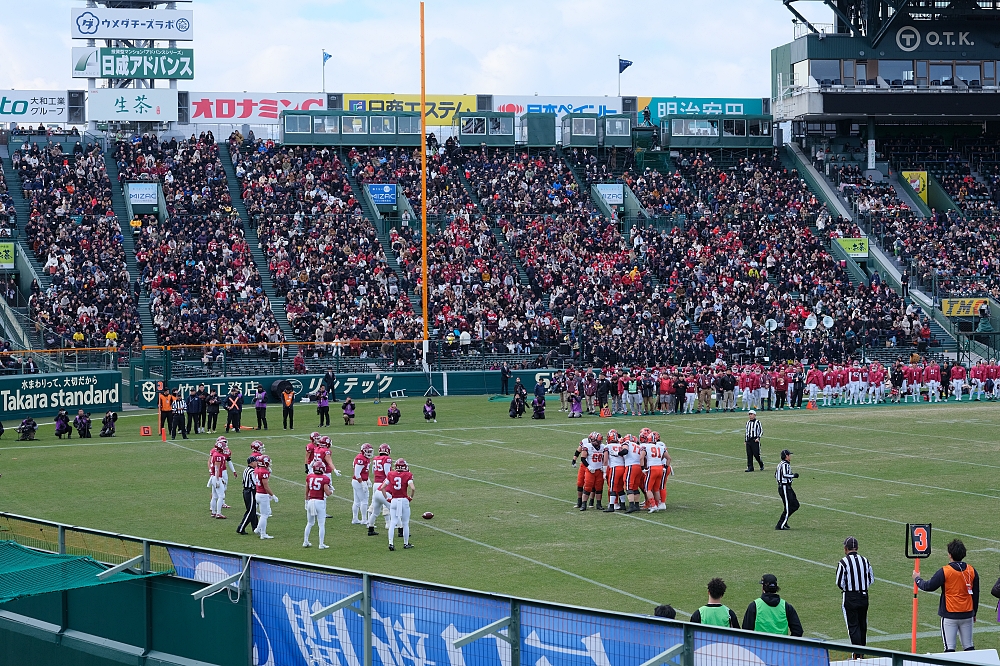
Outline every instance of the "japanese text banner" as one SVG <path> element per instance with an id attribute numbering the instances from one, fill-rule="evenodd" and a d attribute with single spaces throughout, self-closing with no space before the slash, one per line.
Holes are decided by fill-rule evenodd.
<path id="1" fill-rule="evenodd" d="M 75 39 L 128 39 L 189 41 L 194 39 L 193 18 L 193 10 L 172 10 L 124 9 L 100 7 L 71 8 L 71 36 Z"/>
<path id="2" fill-rule="evenodd" d="M 152 79 L 194 79 L 194 49 L 160 48 L 118 48 L 74 47 L 72 51 L 73 70 L 71 75 L 75 78 Z"/>
<path id="3" fill-rule="evenodd" d="M 10 91 L 0 91 L 0 122 L 15 122 L 35 125 L 39 123 L 56 123 L 67 122 L 68 118 L 67 99 L 67 91 L 8 90 Z"/>
<path id="4" fill-rule="evenodd" d="M 364 627 L 362 618 L 354 612 L 342 609 L 315 622 L 310 618 L 311 614 L 362 590 L 362 578 L 306 570 L 255 561 L 251 561 L 253 624 L 253 663 L 257 666 L 362 666 L 364 650 Z"/>
<path id="5" fill-rule="evenodd" d="M 420 112 L 420 94 L 393 95 L 395 94 L 345 93 L 343 102 L 345 111 L 397 111 Z M 463 112 L 475 112 L 477 108 L 475 95 L 426 95 L 427 106 L 426 117 L 427 124 L 433 126 L 450 126 L 457 114 Z"/>
<path id="6" fill-rule="evenodd" d="M 97 89 L 88 91 L 88 118 L 97 121 L 176 121 L 178 117 L 177 90 L 171 89 Z"/>
<path id="7" fill-rule="evenodd" d="M 296 93 L 190 92 L 189 97 L 190 108 L 189 119 L 193 123 L 235 122 L 254 124 L 278 124 L 281 111 L 298 110 L 326 110 L 326 97 L 320 93 Z"/>

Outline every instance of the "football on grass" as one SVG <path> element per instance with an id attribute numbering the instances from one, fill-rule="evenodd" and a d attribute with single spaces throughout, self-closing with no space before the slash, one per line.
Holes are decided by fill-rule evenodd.
<path id="1" fill-rule="evenodd" d="M 428 511 L 422 514 L 422 518 L 428 520 L 432 519 L 434 515 L 433 513 Z"/>

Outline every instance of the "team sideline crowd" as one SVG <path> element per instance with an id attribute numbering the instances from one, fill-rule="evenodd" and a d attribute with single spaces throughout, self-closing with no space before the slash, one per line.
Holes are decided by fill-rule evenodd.
<path id="1" fill-rule="evenodd" d="M 866 365 L 856 361 L 851 364 L 807 364 L 792 361 L 767 367 L 761 364 L 726 366 L 722 361 L 685 367 L 582 370 L 572 368 L 554 373 L 548 387 L 541 380 L 535 385 L 531 406 L 533 419 L 545 419 L 546 394 L 559 395 L 561 411 L 572 417 L 598 414 L 644 416 L 659 414 L 689 414 L 716 411 L 730 412 L 763 409 L 794 409 L 852 405 L 915 402 L 937 403 L 950 400 L 997 400 L 1000 396 L 1000 363 L 979 362 L 967 369 L 963 365 L 952 362 L 943 366 L 937 362 L 915 354 L 908 362 L 900 360 L 887 367 L 876 361 Z M 527 388 L 517 379 L 514 385 L 510 416 L 517 419 L 526 412 Z M 506 393 L 507 383 L 502 380 L 502 392 Z"/>

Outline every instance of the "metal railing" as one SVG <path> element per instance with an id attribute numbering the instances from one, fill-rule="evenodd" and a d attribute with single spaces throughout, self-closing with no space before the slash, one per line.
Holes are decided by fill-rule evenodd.
<path id="1" fill-rule="evenodd" d="M 694 666 L 697 649 L 717 645 L 727 653 L 738 648 L 755 656 L 754 663 L 828 664 L 832 655 L 850 655 L 858 646 L 829 641 L 790 637 L 568 605 L 321 565 L 141 538 L 8 513 L 0 511 L 0 536 L 28 547 L 47 552 L 84 555 L 115 566 L 139 557 L 142 572 L 171 572 L 174 577 L 196 580 L 207 587 L 195 592 L 189 603 L 196 609 L 200 595 L 229 587 L 250 595 L 252 606 L 243 617 L 220 626 L 221 633 L 252 636 L 254 652 L 276 663 L 302 659 L 292 635 L 300 627 L 313 647 L 359 645 L 347 651 L 349 666 L 372 666 L 392 655 L 397 641 L 381 638 L 391 634 L 395 615 L 417 621 L 409 630 L 420 634 L 420 655 L 439 656 L 452 666 L 460 664 L 522 666 L 546 655 L 578 654 L 580 644 L 595 647 L 613 663 L 640 663 L 644 666 L 660 666 L 679 658 L 681 666 Z M 867 646 L 862 649 L 867 656 L 886 658 L 894 666 L 906 663 L 950 666 L 955 661 L 928 655 L 911 654 Z M 2 629 L 38 633 L 38 624 L 29 616 L 6 613 L 2 619 Z M 207 580 L 190 565 L 174 561 L 178 559 L 212 562 L 216 572 Z M 128 644 L 104 642 L 110 652 L 132 647 Z M 299 606 L 304 610 L 289 629 L 290 614 Z M 346 609 L 360 616 L 359 625 L 347 620 Z M 271 591 L 279 580 L 282 596 Z M 67 619 L 59 632 L 71 627 Z M 265 631 L 254 631 L 256 622 Z"/>

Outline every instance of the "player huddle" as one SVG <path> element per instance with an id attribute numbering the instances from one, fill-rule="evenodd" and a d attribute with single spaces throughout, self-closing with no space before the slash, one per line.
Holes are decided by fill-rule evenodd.
<path id="1" fill-rule="evenodd" d="M 404 549 L 412 548 L 409 537 L 410 503 L 416 493 L 412 475 L 403 457 L 393 461 L 389 444 L 380 444 L 377 456 L 371 444 L 365 442 L 353 462 L 352 483 L 353 495 L 351 524 L 368 525 L 368 536 L 377 536 L 374 525 L 378 515 L 385 515 L 390 550 L 395 550 L 393 537 L 397 534 L 404 539 Z M 318 527 L 319 549 L 326 549 L 327 498 L 333 493 L 332 477 L 342 475 L 331 460 L 331 438 L 314 431 L 310 436 L 305 455 L 305 508 L 307 519 L 302 547 L 311 547 L 310 536 L 314 526 Z M 272 515 L 271 504 L 279 501 L 270 488 L 272 462 L 260 440 L 251 442 L 251 455 L 247 460 L 259 520 L 254 532 L 262 539 L 273 539 L 267 532 L 268 518 Z M 212 518 L 224 518 L 225 498 L 229 470 L 235 474 L 226 437 L 218 437 L 209 459 Z"/>
<path id="2" fill-rule="evenodd" d="M 620 435 L 614 428 L 608 432 L 606 444 L 602 434 L 595 431 L 580 442 L 571 461 L 574 466 L 581 462 L 577 477 L 578 509 L 585 512 L 589 506 L 608 512 L 622 511 L 632 513 L 644 508 L 650 513 L 665 510 L 666 486 L 667 477 L 672 473 L 671 458 L 666 446 L 660 439 L 659 433 L 643 427 L 638 437 L 631 434 Z M 608 508 L 603 508 L 602 501 L 605 484 L 608 489 Z"/>

